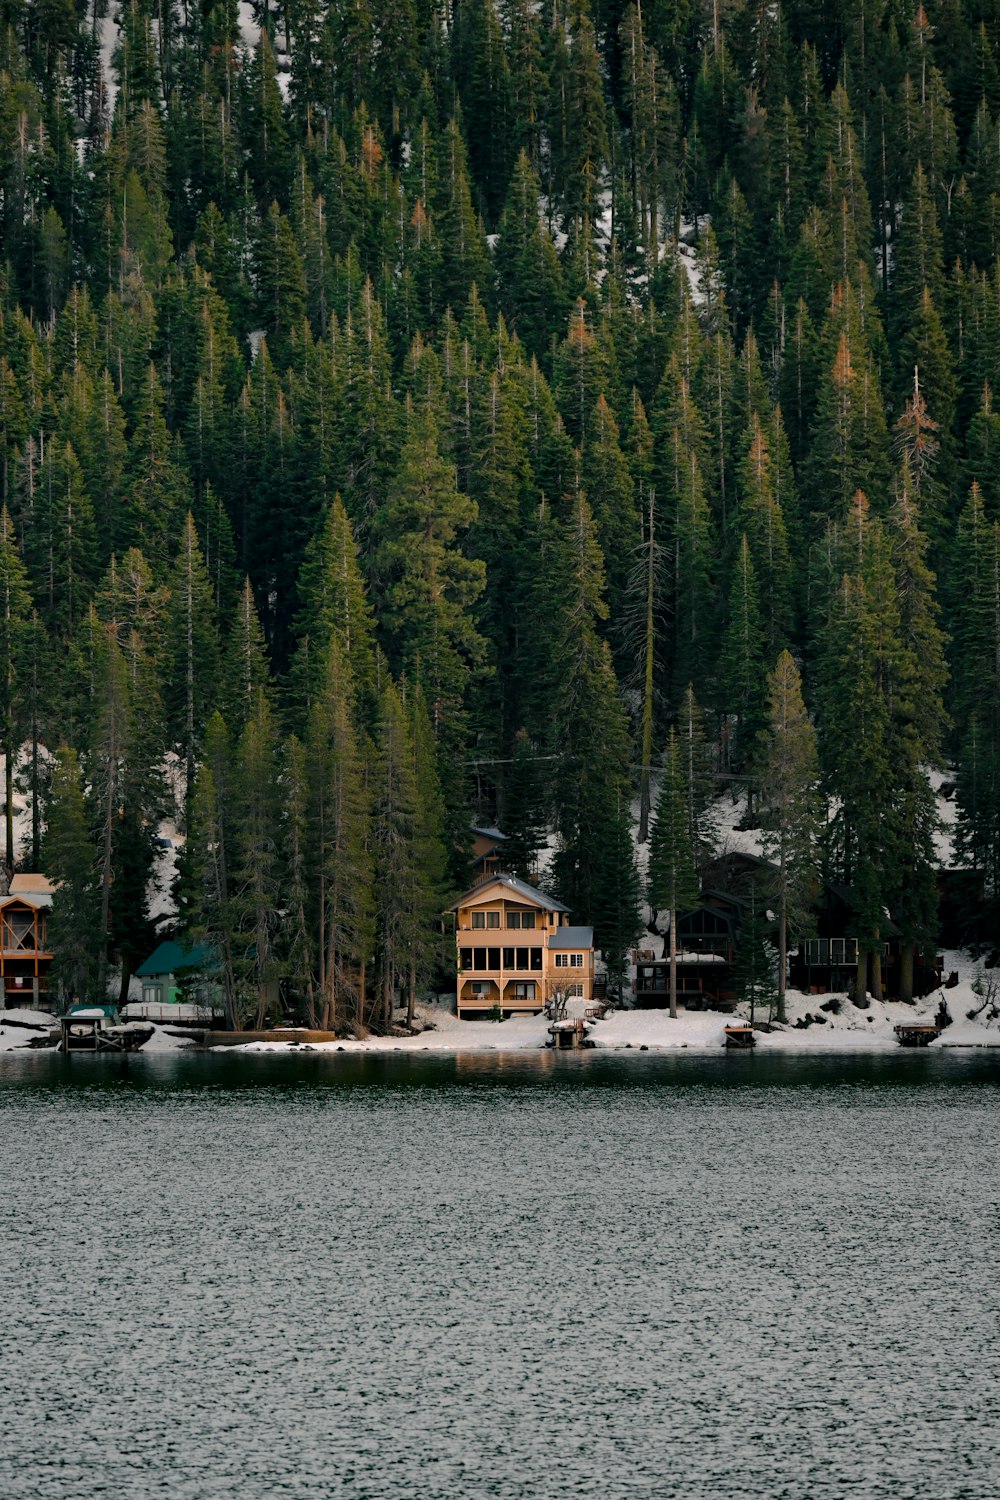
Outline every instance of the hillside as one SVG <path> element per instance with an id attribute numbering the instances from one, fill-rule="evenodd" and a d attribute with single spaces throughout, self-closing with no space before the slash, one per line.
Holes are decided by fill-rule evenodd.
<path id="1" fill-rule="evenodd" d="M 263 1018 L 277 979 L 297 1011 L 386 1026 L 394 997 L 431 986 L 442 958 L 437 915 L 466 877 L 469 822 L 500 823 L 514 868 L 528 872 L 547 847 L 546 878 L 619 969 L 641 927 L 643 903 L 682 907 L 716 832 L 704 815 L 723 787 L 752 800 L 765 848 L 785 847 L 785 893 L 762 892 L 795 941 L 821 878 L 849 888 L 872 985 L 888 913 L 911 960 L 938 939 L 936 873 L 945 851 L 935 792 L 948 766 L 947 862 L 977 873 L 979 933 L 1000 927 L 1000 473 L 998 469 L 1000 16 L 991 4 L 785 5 L 464 0 L 451 6 L 360 4 L 6 5 L 0 51 L 0 752 L 24 762 L 5 788 L 4 868 L 44 868 L 63 883 L 53 913 L 55 981 L 79 993 L 129 976 L 168 910 L 160 838 L 173 836 L 175 922 L 218 948 L 231 1018 Z"/>

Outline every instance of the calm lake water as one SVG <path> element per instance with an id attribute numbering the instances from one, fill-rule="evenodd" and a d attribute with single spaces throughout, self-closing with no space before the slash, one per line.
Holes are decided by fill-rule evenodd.
<path id="1" fill-rule="evenodd" d="M 906 1497 L 993 1500 L 1000 1492 L 997 1294 L 1000 1056 L 612 1057 L 589 1055 L 64 1058 L 0 1057 L 1 1266 L 0 1495 L 6 1500 L 82 1497 L 414 1497 L 634 1497 Z"/>

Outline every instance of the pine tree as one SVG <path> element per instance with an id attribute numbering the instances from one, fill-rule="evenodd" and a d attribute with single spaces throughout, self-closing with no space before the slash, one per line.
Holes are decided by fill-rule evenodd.
<path id="1" fill-rule="evenodd" d="M 377 743 L 372 834 L 374 877 L 376 955 L 379 969 L 379 992 L 373 1013 L 377 1005 L 382 1028 L 388 1031 L 398 994 L 406 991 L 416 960 L 418 939 L 417 918 L 413 898 L 418 885 L 418 796 L 415 782 L 413 748 L 405 711 L 397 689 L 390 679 L 382 691 Z"/>
<path id="2" fill-rule="evenodd" d="M 679 914 L 695 905 L 698 899 L 699 887 L 695 867 L 696 852 L 688 817 L 687 794 L 681 746 L 676 730 L 671 728 L 664 755 L 660 786 L 651 826 L 647 883 L 647 898 L 654 917 L 661 911 L 667 911 L 669 920 L 670 1000 L 670 1016 L 677 1018 L 677 919 Z"/>
<path id="3" fill-rule="evenodd" d="M 767 682 L 769 715 L 758 742 L 755 766 L 761 818 L 763 852 L 775 865 L 773 900 L 776 904 L 778 929 L 777 1020 L 786 1021 L 787 952 L 789 932 L 797 941 L 808 935 L 818 884 L 819 842 L 821 811 L 816 735 L 802 699 L 801 677 L 790 653 L 783 649 Z"/>
<path id="4" fill-rule="evenodd" d="M 504 866 L 510 873 L 533 882 L 536 878 L 536 860 L 546 836 L 546 808 L 545 789 L 538 747 L 522 727 L 515 736 L 510 766 L 504 779 L 504 795 L 500 819 L 506 838 L 503 848 Z"/>
<path id="5" fill-rule="evenodd" d="M 4 865 L 8 882 L 14 871 L 14 764 L 19 741 L 19 731 L 24 722 L 27 703 L 26 683 L 31 627 L 31 599 L 26 570 L 19 554 L 9 511 L 4 503 L 0 509 L 0 706 L 0 747 L 5 763 L 4 801 L 4 822 L 5 826 Z"/>
<path id="6" fill-rule="evenodd" d="M 272 989 L 278 978 L 277 931 L 278 913 L 282 903 L 278 848 L 277 765 L 275 724 L 266 699 L 259 697 L 236 746 L 231 796 L 234 857 L 231 866 L 231 908 L 233 919 L 233 965 L 241 1013 L 253 1018 L 256 1029 L 261 1029 L 272 1003 Z"/>
<path id="7" fill-rule="evenodd" d="M 105 999 L 100 990 L 99 906 L 100 902 L 96 872 L 96 852 L 87 822 L 80 765 L 76 752 L 63 745 L 55 754 L 46 809 L 46 829 L 43 852 L 46 869 L 56 888 L 49 917 L 48 938 L 53 954 L 51 979 L 59 993 L 71 1001 L 81 999 Z"/>
<path id="8" fill-rule="evenodd" d="M 724 712 L 734 720 L 734 731 L 728 745 L 729 764 L 741 769 L 750 753 L 766 716 L 764 679 L 765 643 L 755 572 L 746 533 L 741 538 L 735 561 L 719 667 L 720 691 Z"/>
<path id="9" fill-rule="evenodd" d="M 162 677 L 164 688 L 165 727 L 172 742 L 185 759 L 185 786 L 190 790 L 194 783 L 194 770 L 203 727 L 217 698 L 220 666 L 215 606 L 193 517 L 187 513 L 180 548 L 168 582 L 169 595 L 163 624 Z"/>
<path id="10" fill-rule="evenodd" d="M 484 643 L 473 621 L 472 609 L 485 584 L 485 571 L 481 563 L 461 555 L 459 539 L 476 518 L 475 504 L 458 489 L 455 468 L 441 456 L 437 420 L 430 405 L 411 405 L 408 412 L 408 432 L 398 471 L 380 518 L 379 568 L 384 590 L 380 617 L 386 634 L 390 664 L 425 692 L 435 734 L 450 755 L 463 737 L 468 678 L 482 663 Z"/>
<path id="11" fill-rule="evenodd" d="M 230 629 L 223 661 L 220 696 L 226 724 L 239 734 L 255 711 L 261 698 L 270 701 L 272 690 L 266 647 L 249 580 L 246 578 Z"/>
<path id="12" fill-rule="evenodd" d="M 293 692 L 303 712 L 307 713 L 326 672 L 326 657 L 333 641 L 349 666 L 355 691 L 360 696 L 363 720 L 373 723 L 376 688 L 374 622 L 360 567 L 350 520 L 339 495 L 335 495 L 305 553 L 298 581 L 299 610 L 295 621 L 296 651 L 292 671 Z"/>
<path id="13" fill-rule="evenodd" d="M 552 880 L 566 906 L 584 918 L 606 903 L 605 877 L 608 867 L 598 864 L 597 849 L 615 828 L 622 792 L 627 794 L 630 751 L 628 728 L 607 643 L 598 636 L 598 622 L 606 617 L 601 556 L 590 511 L 583 494 L 578 494 L 557 563 L 563 596 L 554 664 L 559 664 L 549 700 L 551 746 L 559 762 L 553 781 L 554 819 L 560 842 L 552 862 Z"/>
<path id="14" fill-rule="evenodd" d="M 212 951 L 211 969 L 219 979 L 228 1024 L 237 1030 L 242 1022 L 237 992 L 234 920 L 234 822 L 231 805 L 234 768 L 231 739 L 221 715 L 215 711 L 206 725 L 204 754 L 196 775 L 190 806 L 186 852 L 190 869 L 190 912 L 192 936 Z"/>
<path id="15" fill-rule="evenodd" d="M 740 927 L 738 948 L 733 968 L 733 987 L 740 1001 L 748 1005 L 750 1024 L 754 1023 L 757 1011 L 766 1007 L 769 1019 L 773 1008 L 779 1021 L 786 1020 L 783 1008 L 783 989 L 780 967 L 776 984 L 775 977 L 774 949 L 768 941 L 769 931 L 765 910 L 755 882 L 750 889 L 748 902 L 743 914 Z"/>
<path id="16" fill-rule="evenodd" d="M 325 653 L 325 668 L 310 709 L 306 747 L 317 910 L 317 993 L 324 1028 L 353 1017 L 360 1022 L 364 1021 L 367 966 L 373 944 L 372 875 L 370 844 L 371 789 L 352 719 L 354 692 L 347 656 L 334 638 Z"/>

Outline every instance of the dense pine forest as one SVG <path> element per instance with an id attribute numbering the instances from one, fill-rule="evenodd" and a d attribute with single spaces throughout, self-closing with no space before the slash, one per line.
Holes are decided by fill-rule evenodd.
<path id="1" fill-rule="evenodd" d="M 385 1022 L 394 1001 L 430 983 L 441 960 L 440 914 L 468 875 L 469 824 L 499 824 L 513 871 L 543 879 L 595 933 L 613 975 L 641 929 L 640 900 L 673 911 L 692 898 L 719 788 L 745 788 L 780 873 L 769 905 L 802 933 L 820 874 L 852 889 L 860 941 L 875 951 L 889 911 L 910 953 L 937 938 L 934 767 L 949 767 L 956 793 L 958 861 L 1000 889 L 1000 355 L 1000 9 L 995 0 L 780 0 L 539 0 L 267 0 L 249 5 L 164 0 L 0 0 L 0 732 L 6 767 L 5 869 L 42 869 L 61 883 L 51 917 L 57 976 L 68 993 L 95 993 L 120 966 L 122 989 L 151 944 L 150 895 L 164 816 L 186 833 L 175 889 L 178 927 L 216 950 L 231 1017 L 263 1020 L 271 981 L 310 1020 Z M 635 839 L 649 844 L 648 892 L 637 875 Z"/>

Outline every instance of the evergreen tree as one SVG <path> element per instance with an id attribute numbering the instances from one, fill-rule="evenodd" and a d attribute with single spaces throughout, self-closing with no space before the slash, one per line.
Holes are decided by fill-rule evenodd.
<path id="1" fill-rule="evenodd" d="M 778 929 L 777 1020 L 786 1021 L 787 952 L 789 932 L 797 942 L 808 934 L 818 886 L 819 844 L 821 805 L 819 793 L 819 765 L 815 732 L 803 702 L 800 674 L 788 650 L 783 650 L 767 680 L 769 718 L 761 733 L 755 758 L 764 854 L 775 866 L 772 901 L 776 904 Z"/>
<path id="2" fill-rule="evenodd" d="M 352 1017 L 362 1023 L 365 1013 L 367 966 L 373 944 L 372 869 L 370 846 L 371 789 L 352 719 L 354 693 L 348 657 L 334 638 L 325 653 L 325 668 L 310 709 L 306 753 L 318 917 L 316 986 L 321 1024 L 326 1028 Z"/>
<path id="3" fill-rule="evenodd" d="M 647 881 L 647 898 L 654 917 L 661 911 L 668 912 L 669 930 L 669 1000 L 671 1018 L 677 1018 L 677 919 L 680 914 L 694 906 L 698 899 L 699 886 L 695 868 L 696 851 L 688 816 L 688 803 L 681 744 L 675 729 L 671 729 L 664 754 L 660 785 L 651 827 Z"/>
<path id="4" fill-rule="evenodd" d="M 774 1007 L 778 1020 L 784 1020 L 782 982 L 779 968 L 777 985 L 775 979 L 774 950 L 768 940 L 769 934 L 766 916 L 756 884 L 752 884 L 740 927 L 738 948 L 733 969 L 733 987 L 740 1001 L 748 1005 L 751 1025 L 755 1022 L 757 1011 L 766 1007 L 769 1019 Z"/>
<path id="5" fill-rule="evenodd" d="M 219 651 L 215 606 L 193 517 L 188 513 L 179 550 L 168 584 L 169 592 L 163 627 L 162 678 L 164 687 L 165 727 L 172 742 L 185 761 L 185 786 L 190 790 L 194 783 L 194 770 L 203 727 L 217 699 L 219 680 Z"/>
<path id="6" fill-rule="evenodd" d="M 437 421 L 430 405 L 410 405 L 408 414 L 408 432 L 397 475 L 380 518 L 379 568 L 384 588 L 381 618 L 386 634 L 391 665 L 424 690 L 436 737 L 451 754 L 463 736 L 469 676 L 482 662 L 484 644 L 470 612 L 485 583 L 483 564 L 460 554 L 458 540 L 476 517 L 475 503 L 458 489 L 455 468 L 441 456 Z"/>
<path id="7" fill-rule="evenodd" d="M 728 744 L 729 764 L 741 769 L 751 751 L 765 719 L 765 688 L 764 679 L 765 641 L 758 596 L 756 576 L 745 532 L 741 539 L 734 567 L 719 668 L 721 699 L 725 713 L 733 718 L 733 732 Z"/>
<path id="8" fill-rule="evenodd" d="M 2 707 L 0 711 L 0 746 L 5 766 L 4 799 L 4 822 L 5 826 L 4 867 L 8 882 L 14 871 L 14 764 L 19 742 L 19 731 L 24 722 L 27 696 L 24 690 L 29 662 L 29 647 L 31 627 L 31 600 L 27 575 L 16 544 L 10 513 L 5 504 L 0 507 L 0 680 Z"/>
<path id="9" fill-rule="evenodd" d="M 86 818 L 82 777 L 77 753 L 62 745 L 55 754 L 46 809 L 46 829 L 43 851 L 45 867 L 56 888 L 48 921 L 48 938 L 53 954 L 50 982 L 69 1000 L 105 999 L 100 989 L 99 910 L 100 901 L 96 873 L 96 853 Z"/>

